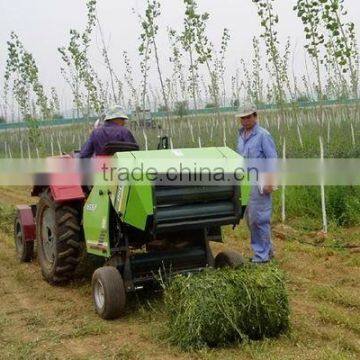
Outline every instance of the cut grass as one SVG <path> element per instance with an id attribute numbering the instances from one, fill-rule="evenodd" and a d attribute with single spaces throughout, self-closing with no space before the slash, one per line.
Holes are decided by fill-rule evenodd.
<path id="1" fill-rule="evenodd" d="M 34 312 L 36 313 L 29 313 L 25 315 L 25 323 L 26 325 L 30 330 L 34 328 L 43 327 L 46 325 L 46 320 L 44 319 L 43 315 L 38 312 Z"/>
<path id="2" fill-rule="evenodd" d="M 83 322 L 76 324 L 73 331 L 71 335 L 71 337 L 76 338 L 90 336 L 95 336 L 103 334 L 108 330 L 108 323 L 105 322 L 100 319 L 91 320 L 86 318 Z"/>
<path id="3" fill-rule="evenodd" d="M 337 309 L 328 305 L 319 305 L 318 309 L 320 318 L 323 322 L 335 324 L 353 332 L 360 335 L 360 317 L 357 313 L 353 312 L 350 314 L 342 310 Z"/>
<path id="4" fill-rule="evenodd" d="M 143 355 L 142 352 L 127 343 L 119 348 L 111 350 L 106 358 L 109 359 L 134 360 L 138 360 L 143 359 Z"/>
<path id="5" fill-rule="evenodd" d="M 352 291 L 347 291 L 343 289 L 341 291 L 333 286 L 316 286 L 311 289 L 311 292 L 314 298 L 320 300 L 329 302 L 350 308 L 355 308 L 360 309 L 360 298 L 355 295 Z"/>
<path id="6" fill-rule="evenodd" d="M 165 304 L 169 317 L 169 328 L 168 335 L 171 342 L 186 350 L 223 346 L 246 339 L 262 339 L 266 337 L 274 337 L 287 330 L 289 326 L 289 307 L 287 293 L 285 289 L 283 273 L 274 265 L 255 266 L 251 265 L 237 270 L 209 270 L 195 276 L 177 276 L 165 291 Z"/>

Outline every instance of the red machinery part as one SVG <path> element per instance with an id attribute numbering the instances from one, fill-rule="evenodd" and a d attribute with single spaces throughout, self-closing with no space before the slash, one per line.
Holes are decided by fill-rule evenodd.
<path id="1" fill-rule="evenodd" d="M 38 196 L 44 191 L 48 188 L 50 188 L 51 194 L 55 202 L 61 203 L 65 202 L 76 201 L 85 199 L 85 195 L 83 190 L 80 185 L 51 185 L 49 186 L 34 186 L 30 196 L 34 196 L 32 197 Z"/>
<path id="2" fill-rule="evenodd" d="M 24 236 L 24 241 L 27 242 L 34 242 L 36 238 L 36 228 L 34 216 L 31 207 L 27 205 L 18 205 L 16 208 L 18 212 L 18 215 L 22 229 L 22 232 Z"/>
<path id="3" fill-rule="evenodd" d="M 85 199 L 85 196 L 81 186 L 77 185 L 70 186 L 50 185 L 51 193 L 55 202 L 65 202 L 70 201 L 81 200 Z"/>
<path id="4" fill-rule="evenodd" d="M 60 203 L 74 201 L 85 200 L 85 195 L 82 186 L 83 177 L 81 171 L 79 160 L 69 155 L 63 155 L 63 156 L 47 158 L 46 160 L 46 172 L 42 172 L 35 174 L 35 182 L 31 196 L 38 196 L 49 188 L 54 201 Z"/>
<path id="5" fill-rule="evenodd" d="M 110 168 L 112 163 L 112 160 L 111 156 L 97 156 L 96 158 L 84 160 L 77 159 L 69 155 L 64 155 L 64 156 L 49 158 L 47 160 L 47 170 L 51 169 L 51 171 L 47 173 L 40 173 L 35 175 L 35 183 L 31 195 L 34 196 L 38 196 L 49 188 L 54 201 L 60 203 L 85 200 L 86 196 L 82 187 L 92 185 L 92 175 L 103 171 Z M 90 173 L 90 178 L 86 176 Z M 85 161 L 85 163 L 78 162 L 80 161 Z M 81 172 L 86 170 L 86 173 Z"/>
<path id="6" fill-rule="evenodd" d="M 58 173 L 53 173 L 49 174 L 49 183 L 52 196 L 55 202 L 61 203 L 64 202 L 82 200 L 86 198 L 82 189 L 82 178 L 80 173 L 76 172 L 77 168 L 76 164 L 73 159 L 69 158 L 64 158 L 60 160 L 60 164 L 57 165 L 60 169 Z M 61 173 L 65 169 L 71 170 L 67 173 Z"/>

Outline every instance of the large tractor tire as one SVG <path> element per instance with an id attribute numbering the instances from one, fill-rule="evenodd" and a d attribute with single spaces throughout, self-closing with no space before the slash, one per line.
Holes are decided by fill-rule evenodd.
<path id="1" fill-rule="evenodd" d="M 99 316 L 106 320 L 115 319 L 121 316 L 124 312 L 126 301 L 126 295 L 124 283 L 121 275 L 115 267 L 110 266 L 106 266 L 97 269 L 94 273 L 92 279 L 92 292 L 95 309 Z"/>
<path id="2" fill-rule="evenodd" d="M 223 251 L 218 254 L 215 258 L 215 268 L 227 268 L 225 267 L 234 268 L 238 268 L 244 265 L 245 262 L 243 257 L 237 252 L 233 251 Z"/>
<path id="3" fill-rule="evenodd" d="M 67 205 L 60 205 L 54 202 L 51 196 L 48 192 L 44 192 L 41 196 L 37 206 L 36 221 L 36 230 L 37 240 L 38 258 L 41 268 L 42 274 L 45 280 L 52 284 L 64 283 L 72 279 L 76 268 L 80 261 L 83 247 L 81 233 L 79 214 L 77 210 Z"/>
<path id="4" fill-rule="evenodd" d="M 14 233 L 15 245 L 17 257 L 18 258 L 20 262 L 29 262 L 33 259 L 34 255 L 34 242 L 26 242 L 24 237 L 23 230 L 19 217 L 19 215 L 17 215 L 15 219 L 14 226 Z"/>

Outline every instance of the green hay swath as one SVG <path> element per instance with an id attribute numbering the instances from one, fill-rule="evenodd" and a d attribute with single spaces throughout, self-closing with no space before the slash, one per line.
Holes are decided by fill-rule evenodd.
<path id="1" fill-rule="evenodd" d="M 284 275 L 278 268 L 273 265 L 247 266 L 237 270 L 208 270 L 196 276 L 176 276 L 165 292 L 165 303 L 169 318 L 168 324 L 170 341 L 186 350 L 208 347 L 222 346 L 246 339 L 261 339 L 265 337 L 274 337 L 287 330 L 289 325 L 289 307 L 287 294 L 284 284 Z"/>

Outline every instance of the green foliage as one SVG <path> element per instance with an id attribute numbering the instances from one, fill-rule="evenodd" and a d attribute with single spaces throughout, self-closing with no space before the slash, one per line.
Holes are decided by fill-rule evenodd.
<path id="1" fill-rule="evenodd" d="M 243 68 L 243 73 L 246 90 L 247 99 L 256 105 L 258 105 L 264 102 L 264 82 L 261 77 L 262 65 L 260 51 L 260 42 L 255 36 L 253 39 L 253 44 L 254 56 L 252 60 L 252 68 L 250 73 L 245 61 L 242 58 L 241 61 Z"/>
<path id="2" fill-rule="evenodd" d="M 139 107 L 139 100 L 137 91 L 134 83 L 133 72 L 130 60 L 127 52 L 125 50 L 123 53 L 123 57 L 125 65 L 125 80 L 129 88 L 130 92 L 129 101 L 129 105 L 131 108 L 135 108 Z"/>
<path id="3" fill-rule="evenodd" d="M 148 77 L 148 73 L 150 69 L 149 62 L 153 47 L 156 53 L 155 56 L 158 62 L 156 43 L 155 41 L 159 28 L 156 22 L 156 18 L 161 15 L 160 8 L 160 3 L 155 0 L 147 0 L 147 7 L 145 11 L 145 16 L 140 16 L 139 14 L 139 19 L 142 31 L 140 35 L 140 44 L 138 50 L 141 58 L 140 65 L 140 69 L 143 76 L 142 89 L 142 108 L 145 109 L 147 108 L 146 101 L 147 95 Z M 161 85 L 163 88 L 163 83 L 161 71 L 160 71 L 159 75 L 160 77 Z M 167 99 L 166 94 L 164 100 L 167 105 Z"/>
<path id="4" fill-rule="evenodd" d="M 235 99 L 232 103 L 232 105 L 234 108 L 238 108 L 240 105 L 240 100 L 239 99 Z"/>
<path id="5" fill-rule="evenodd" d="M 358 95 L 359 76 L 358 63 L 357 65 L 359 55 L 356 42 L 355 26 L 353 22 L 346 23 L 343 19 L 347 14 L 343 4 L 345 0 L 322 0 L 324 8 L 322 16 L 323 21 L 326 28 L 328 30 L 329 40 L 326 46 L 328 50 L 328 62 L 333 61 L 339 65 L 342 73 L 346 73 L 350 70 L 351 77 L 350 79 L 352 87 L 352 94 L 356 99 Z"/>
<path id="6" fill-rule="evenodd" d="M 91 41 L 91 37 L 96 23 L 96 0 L 87 0 L 87 24 L 83 33 L 73 29 L 70 30 L 70 40 L 68 46 L 58 48 L 60 55 L 65 67 L 61 67 L 61 71 L 66 81 L 72 90 L 74 99 L 74 104 L 78 112 L 78 118 L 80 110 L 88 115 L 92 110 L 99 114 L 103 112 L 106 101 L 104 97 L 103 85 L 97 74 L 91 64 L 88 58 L 88 52 Z M 83 85 L 86 94 L 81 90 Z"/>
<path id="7" fill-rule="evenodd" d="M 213 45 L 209 40 L 207 34 L 207 23 L 210 17 L 209 13 L 199 13 L 196 0 L 184 0 L 185 7 L 184 30 L 180 38 L 184 50 L 189 54 L 190 60 L 190 81 L 191 85 L 190 88 L 196 109 L 197 107 L 198 71 L 199 65 L 205 65 L 210 78 L 209 92 L 217 110 L 220 105 L 220 79 L 223 84 L 223 97 L 226 98 L 225 83 L 225 58 L 230 38 L 229 30 L 226 27 L 223 31 L 219 54 L 217 55 Z"/>
<path id="8" fill-rule="evenodd" d="M 216 70 L 217 70 L 219 74 L 219 78 L 221 79 L 222 87 L 222 98 L 223 96 L 222 105 L 226 107 L 226 88 L 225 75 L 226 69 L 225 65 L 226 55 L 228 49 L 230 38 L 230 33 L 229 31 L 226 27 L 223 31 L 220 50 L 219 57 L 216 62 Z"/>
<path id="9" fill-rule="evenodd" d="M 180 90 L 181 97 L 180 98 L 183 101 L 188 101 L 189 96 L 188 95 L 188 86 L 186 76 L 184 72 L 184 67 L 182 63 L 183 55 L 180 47 L 181 45 L 180 37 L 174 29 L 169 29 L 168 31 L 169 39 L 172 51 L 171 58 L 170 56 L 170 61 L 173 65 L 173 79 L 174 85 L 177 89 L 177 85 L 179 86 Z M 175 103 L 178 99 L 179 101 L 179 96 L 175 96 Z M 196 98 L 194 103 L 196 103 Z"/>
<path id="10" fill-rule="evenodd" d="M 253 80 L 252 84 L 253 94 L 253 102 L 257 105 L 263 103 L 264 99 L 263 98 L 263 91 L 264 83 L 261 77 L 262 65 L 261 57 L 260 52 L 260 44 L 259 40 L 255 37 L 253 39 L 253 44 L 254 56 L 252 62 L 253 67 L 252 72 L 252 76 Z"/>
<path id="11" fill-rule="evenodd" d="M 161 105 L 158 107 L 158 111 L 161 112 L 167 112 L 169 110 L 165 105 Z"/>
<path id="12" fill-rule="evenodd" d="M 319 45 L 324 44 L 324 35 L 320 32 L 322 4 L 325 1 L 323 1 L 298 0 L 294 10 L 297 11 L 297 16 L 303 21 L 304 27 L 305 36 L 308 42 L 305 47 L 309 54 L 314 57 L 318 57 L 320 52 Z"/>
<path id="13" fill-rule="evenodd" d="M 261 339 L 265 337 L 274 337 L 287 330 L 289 326 L 289 306 L 283 273 L 274 265 L 259 266 L 249 265 L 237 270 L 208 270 L 198 275 L 186 276 L 177 276 L 165 290 L 165 306 L 169 316 L 168 325 L 168 335 L 171 342 L 187 350 L 221 346 L 246 339 Z"/>
<path id="14" fill-rule="evenodd" d="M 318 98 L 322 100 L 323 94 L 321 75 L 321 64 L 323 63 L 323 59 L 321 57 L 321 50 L 320 46 L 325 43 L 325 39 L 324 34 L 320 31 L 321 23 L 321 18 L 322 6 L 323 0 L 316 1 L 310 0 L 298 0 L 294 10 L 297 11 L 297 16 L 300 18 L 304 25 L 304 30 L 307 41 L 305 48 L 309 54 L 315 61 L 315 66 L 317 74 L 317 82 L 318 80 L 317 88 Z"/>
<path id="15" fill-rule="evenodd" d="M 330 217 L 337 225 L 342 226 L 357 226 L 360 222 L 360 187 L 353 187 L 355 186 L 347 187 L 342 187 L 339 186 L 335 187 L 327 187 L 327 196 L 328 212 Z"/>
<path id="16" fill-rule="evenodd" d="M 187 101 L 178 101 L 180 102 L 176 102 L 175 105 L 174 111 L 176 115 L 182 117 L 188 114 L 189 109 L 189 105 Z"/>
<path id="17" fill-rule="evenodd" d="M 166 111 L 169 119 L 169 103 L 164 81 L 158 52 L 158 48 L 156 38 L 158 33 L 159 27 L 157 23 L 157 19 L 161 14 L 161 3 L 157 0 L 147 0 L 145 14 L 142 18 L 140 15 L 140 20 L 142 31 L 140 38 L 141 42 L 139 49 L 139 53 L 144 57 L 141 63 L 141 70 L 143 74 L 144 79 L 143 84 L 143 106 L 145 109 L 146 87 L 147 71 L 149 70 L 147 64 L 151 54 L 150 47 L 152 46 L 153 50 L 159 78 L 163 100 Z"/>
<path id="18" fill-rule="evenodd" d="M 333 86 L 337 94 L 336 87 L 341 88 L 340 93 L 345 94 L 347 90 L 346 80 L 343 75 L 350 71 L 351 94 L 356 99 L 358 95 L 358 51 L 356 41 L 355 28 L 354 23 L 350 22 L 345 23 L 343 19 L 347 14 L 343 4 L 344 0 L 298 0 L 294 9 L 304 25 L 304 30 L 307 41 L 305 47 L 307 51 L 314 60 L 317 74 L 318 86 L 317 90 L 320 98 L 322 98 L 323 89 L 321 83 L 321 64 L 325 64 L 325 68 L 328 73 L 333 73 L 337 79 L 337 83 L 333 84 L 330 76 L 327 91 L 330 92 Z M 326 51 L 325 57 L 322 56 L 322 46 Z M 324 27 L 327 31 L 327 33 L 323 31 Z"/>
<path id="19" fill-rule="evenodd" d="M 51 110 L 49 107 L 49 103 L 43 87 L 39 79 L 39 71 L 34 58 L 24 47 L 17 34 L 12 31 L 8 44 L 8 56 L 5 73 L 5 93 L 7 94 L 11 86 L 11 89 L 19 106 L 20 112 L 25 120 L 32 117 L 37 118 L 37 107 L 43 119 L 49 118 Z M 32 104 L 33 95 L 35 98 L 36 107 Z M 12 80 L 12 86 L 9 85 Z"/>
<path id="20" fill-rule="evenodd" d="M 198 85 L 199 73 L 198 75 L 199 65 L 197 60 L 195 57 L 196 49 L 195 51 L 196 33 L 198 28 L 198 24 L 201 18 L 205 18 L 205 14 L 202 15 L 197 13 L 197 5 L 196 1 L 192 0 L 184 0 L 185 7 L 184 22 L 184 28 L 182 32 L 179 37 L 179 40 L 185 53 L 188 54 L 189 62 L 189 85 L 188 89 L 192 97 L 194 105 L 196 111 L 198 107 Z"/>
<path id="21" fill-rule="evenodd" d="M 148 82 L 148 73 L 150 69 L 149 63 L 151 52 L 151 47 L 153 39 L 154 34 L 150 24 L 148 23 L 147 19 L 143 19 L 140 15 L 139 17 L 140 23 L 142 28 L 142 32 L 140 35 L 140 43 L 138 51 L 141 58 L 140 65 L 140 69 L 143 77 L 142 84 L 142 108 L 145 109 L 147 108 L 146 103 L 147 90 Z M 148 18 L 151 14 L 147 10 L 146 15 Z"/>
<path id="22" fill-rule="evenodd" d="M 35 119 L 29 118 L 28 120 L 27 118 L 28 131 L 28 135 L 29 143 L 34 146 L 35 146 L 39 149 L 42 145 L 40 139 L 40 132 L 38 124 L 38 121 Z"/>
<path id="23" fill-rule="evenodd" d="M 212 109 L 216 108 L 216 104 L 214 103 L 208 103 L 205 105 L 205 109 Z"/>
<path id="24" fill-rule="evenodd" d="M 309 187 L 301 186 L 291 186 L 286 188 L 286 213 L 288 218 L 306 217 L 312 219 L 321 219 L 321 201 L 319 187 L 313 186 L 307 186 Z M 275 213 L 280 215 L 281 211 L 281 205 L 280 192 L 277 192 L 274 197 L 274 205 Z M 310 228 L 307 230 L 314 230 L 316 229 Z"/>
<path id="25" fill-rule="evenodd" d="M 311 98 L 310 100 L 307 94 L 299 94 L 299 95 L 296 100 L 298 102 L 307 102 L 311 101 Z"/>
<path id="26" fill-rule="evenodd" d="M 52 118 L 61 118 L 60 111 L 60 104 L 57 92 L 55 88 L 53 86 L 51 89 L 51 99 L 50 104 L 52 116 Z"/>
<path id="27" fill-rule="evenodd" d="M 260 23 L 263 28 L 263 32 L 261 36 L 265 43 L 267 57 L 268 57 L 270 73 L 275 82 L 274 92 L 275 90 L 275 101 L 280 104 L 281 104 L 285 101 L 286 95 L 284 90 L 287 86 L 288 81 L 287 64 L 289 53 L 287 48 L 283 57 L 279 49 L 280 44 L 278 38 L 278 32 L 276 27 L 279 22 L 279 17 L 275 12 L 273 6 L 274 0 L 251 0 L 256 4 L 261 22 Z"/>

